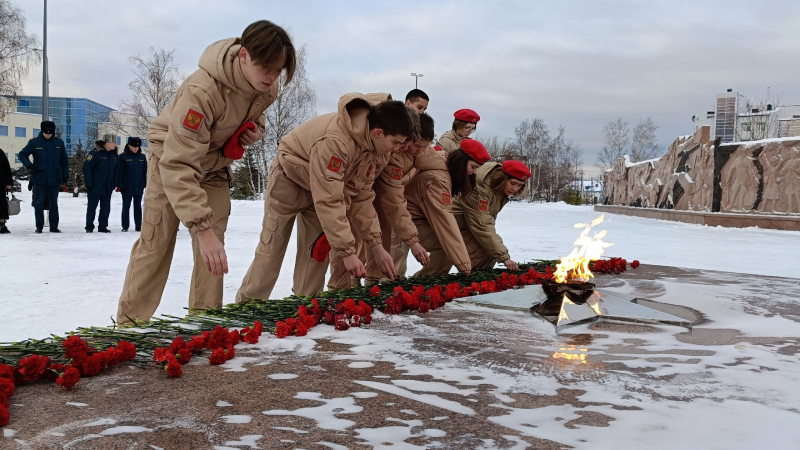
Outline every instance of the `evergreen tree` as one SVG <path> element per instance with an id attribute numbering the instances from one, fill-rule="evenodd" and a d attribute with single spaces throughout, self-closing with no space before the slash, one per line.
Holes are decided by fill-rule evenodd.
<path id="1" fill-rule="evenodd" d="M 252 151 L 246 149 L 242 158 L 234 164 L 234 172 L 233 187 L 231 191 L 231 198 L 238 200 L 255 200 L 257 191 L 256 186 L 258 183 L 258 173 L 257 171 L 255 157 Z"/>
<path id="2" fill-rule="evenodd" d="M 78 196 L 78 192 L 86 192 L 85 186 L 85 182 L 83 174 L 83 164 L 88 153 L 84 147 L 81 140 L 79 139 L 72 156 L 69 160 L 69 181 L 67 185 L 68 191 L 73 193 L 74 198 Z M 76 186 L 79 191 L 74 191 Z"/>

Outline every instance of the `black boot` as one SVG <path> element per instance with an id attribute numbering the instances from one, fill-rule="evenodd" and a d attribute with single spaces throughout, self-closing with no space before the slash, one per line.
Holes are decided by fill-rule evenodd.
<path id="1" fill-rule="evenodd" d="M 128 230 L 127 228 L 124 228 L 120 231 L 125 232 L 129 231 Z"/>
<path id="2" fill-rule="evenodd" d="M 106 228 L 104 229 L 98 229 L 98 232 L 103 233 L 108 233 L 112 232 L 108 229 Z"/>
<path id="3" fill-rule="evenodd" d="M 42 228 L 37 228 L 35 231 L 36 234 L 41 234 L 42 232 Z"/>
<path id="4" fill-rule="evenodd" d="M 10 234 L 10 232 L 4 223 L 0 228 L 0 234 Z"/>
<path id="5" fill-rule="evenodd" d="M 93 229 L 86 229 L 86 233 L 93 233 Z"/>
<path id="6" fill-rule="evenodd" d="M 57 229 L 57 228 L 53 229 L 50 229 L 50 232 L 53 233 L 61 233 L 61 230 Z"/>

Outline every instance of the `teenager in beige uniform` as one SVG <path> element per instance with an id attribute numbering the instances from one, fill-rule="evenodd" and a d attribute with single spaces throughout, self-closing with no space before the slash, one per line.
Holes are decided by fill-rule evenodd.
<path id="1" fill-rule="evenodd" d="M 396 270 L 399 278 L 405 278 L 407 253 L 411 250 L 408 238 L 412 232 L 415 237 L 416 232 L 407 213 L 403 189 L 410 179 L 414 172 L 414 161 L 424 148 L 429 146 L 434 137 L 433 120 L 428 116 L 431 126 L 430 133 L 423 132 L 419 140 L 407 143 L 406 148 L 393 154 L 389 163 L 382 173 L 376 183 L 376 197 L 374 204 L 380 223 L 384 248 L 391 252 L 394 260 Z M 425 92 L 419 89 L 413 89 L 406 94 L 405 105 L 420 115 L 421 120 L 429 105 L 429 97 Z M 366 258 L 367 282 L 372 283 L 378 282 L 382 278 L 382 273 L 375 263 L 374 259 L 367 253 Z M 429 263 L 428 253 L 422 246 L 414 245 L 413 253 L 418 261 L 424 265 Z M 392 228 L 401 228 L 400 239 L 404 239 L 399 246 L 395 247 L 392 243 L 397 236 L 397 231 Z M 383 204 L 393 199 L 395 204 L 387 206 L 386 210 L 394 210 L 393 217 L 387 217 Z M 421 122 L 419 127 L 424 128 Z M 397 176 L 402 177 L 398 181 Z M 390 195 L 384 196 L 384 192 Z"/>
<path id="2" fill-rule="evenodd" d="M 381 173 L 376 183 L 376 193 L 375 208 L 380 220 L 384 247 L 391 252 L 398 277 L 405 277 L 407 255 L 410 249 L 416 260 L 425 265 L 429 264 L 428 249 L 419 243 L 417 230 L 407 209 L 405 187 L 415 172 L 414 168 L 417 158 L 430 144 L 434 136 L 434 121 L 429 115 L 422 113 L 419 117 L 419 130 L 412 142 L 409 142 L 404 150 L 393 154 L 389 163 Z M 375 283 L 382 279 L 383 275 L 375 260 L 368 255 L 366 266 L 368 283 Z M 395 247 L 394 242 L 400 243 Z"/>
<path id="3" fill-rule="evenodd" d="M 468 138 L 476 129 L 477 124 L 481 118 L 475 111 L 468 109 L 462 109 L 454 112 L 454 119 L 451 130 L 443 133 L 436 145 L 443 149 L 447 153 L 457 150 L 462 140 Z"/>
<path id="4" fill-rule="evenodd" d="M 427 251 L 418 244 L 417 233 L 406 210 L 405 199 L 403 195 L 403 187 L 409 178 L 416 154 L 409 149 L 413 147 L 407 141 L 399 150 L 386 155 L 380 160 L 379 164 L 375 169 L 377 176 L 372 187 L 375 193 L 373 204 L 380 225 L 383 247 L 387 252 L 391 252 L 392 224 L 401 231 L 402 239 L 412 248 L 415 256 L 420 260 L 427 263 Z M 330 260 L 331 264 L 331 274 L 327 287 L 334 289 L 344 289 L 358 284 L 359 280 L 351 276 L 344 266 L 342 259 L 333 255 Z M 385 274 L 374 257 L 374 253 L 366 251 L 361 241 L 357 239 L 357 253 L 360 259 L 365 265 L 368 280 L 372 277 L 381 278 Z M 372 103 L 386 99 L 371 97 Z M 406 107 L 410 102 L 406 100 Z"/>
<path id="5" fill-rule="evenodd" d="M 468 196 L 454 199 L 453 211 L 470 258 L 473 270 L 493 267 L 495 262 L 501 262 L 510 270 L 519 270 L 518 264 L 511 259 L 507 248 L 498 234 L 495 226 L 497 214 L 509 200 L 510 195 L 523 196 L 525 191 L 525 181 L 532 175 L 525 165 L 518 161 L 506 161 L 502 163 L 496 162 L 485 163 L 477 172 L 476 177 L 477 188 Z"/>
<path id="6" fill-rule="evenodd" d="M 194 264 L 190 288 L 189 307 L 201 309 L 222 307 L 223 275 L 228 272 L 227 259 L 223 244 L 230 208 L 230 164 L 234 161 L 223 156 L 223 147 L 244 122 L 251 121 L 258 125 L 255 130 L 239 134 L 238 145 L 248 145 L 259 139 L 264 129 L 264 111 L 275 99 L 278 89 L 277 80 L 283 70 L 287 72 L 287 80 L 291 80 L 295 67 L 295 50 L 287 32 L 268 21 L 258 21 L 248 26 L 240 38 L 218 41 L 206 49 L 199 61 L 199 68 L 182 83 L 174 99 L 152 123 L 147 136 L 149 143 L 148 185 L 145 196 L 141 236 L 133 246 L 117 314 L 118 322 L 128 322 L 129 318 L 149 320 L 157 308 L 167 280 L 176 241 L 179 221 L 188 228 L 192 237 Z"/>
<path id="7" fill-rule="evenodd" d="M 418 171 L 405 190 L 409 212 L 419 233 L 421 243 L 430 253 L 430 263 L 413 276 L 430 275 L 446 275 L 454 263 L 460 273 L 469 275 L 472 267 L 470 259 L 456 221 L 451 210 L 452 199 L 469 196 L 476 187 L 476 172 L 480 166 L 489 160 L 490 156 L 484 146 L 478 141 L 470 139 L 462 141 L 461 148 L 447 154 L 439 147 L 428 147 L 417 159 L 416 167 Z"/>
<path id="8" fill-rule="evenodd" d="M 389 152 L 398 151 L 417 126 L 411 112 L 399 101 L 385 101 L 374 105 L 366 95 L 349 94 L 340 98 L 338 111 L 317 117 L 297 127 L 281 140 L 277 154 L 270 169 L 262 231 L 253 261 L 237 294 L 236 302 L 245 302 L 249 298 L 269 298 L 279 273 L 296 215 L 303 214 L 305 228 L 303 235 L 298 235 L 298 247 L 308 252 L 305 260 L 316 263 L 311 259 L 312 243 L 319 243 L 323 231 L 331 248 L 331 258 L 339 257 L 351 276 L 361 278 L 366 276 L 365 268 L 357 255 L 356 234 L 373 252 L 382 270 L 390 277 L 395 276 L 391 258 L 382 246 L 380 229 L 372 203 L 374 196 L 372 185 L 381 162 Z M 296 266 L 294 292 L 299 295 L 312 295 L 322 289 L 325 273 L 302 263 Z"/>

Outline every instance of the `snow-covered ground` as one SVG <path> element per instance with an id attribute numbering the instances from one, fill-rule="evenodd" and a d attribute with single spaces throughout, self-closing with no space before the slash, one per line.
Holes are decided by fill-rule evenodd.
<path id="1" fill-rule="evenodd" d="M 22 213 L 8 223 L 13 234 L 0 236 L 0 342 L 32 337 L 41 338 L 53 333 L 60 334 L 80 326 L 108 325 L 115 312 L 131 247 L 138 236 L 136 232 L 120 233 L 121 195 L 113 195 L 110 223 L 111 234 L 85 233 L 83 229 L 87 198 L 62 195 L 59 199 L 62 234 L 34 234 L 34 220 L 28 191 L 16 195 L 24 200 Z M 800 278 L 800 233 L 770 230 L 717 228 L 608 214 L 605 223 L 596 228 L 609 231 L 605 241 L 614 243 L 606 255 L 639 260 L 644 263 L 796 278 Z M 538 259 L 555 259 L 568 254 L 579 231 L 571 226 L 576 223 L 590 221 L 598 215 L 589 207 L 577 207 L 560 204 L 534 204 L 512 203 L 499 215 L 498 228 L 515 260 Z M 224 302 L 231 302 L 252 259 L 260 231 L 263 209 L 262 202 L 234 201 L 226 241 L 230 270 L 225 280 Z M 158 313 L 183 315 L 187 300 L 192 266 L 191 239 L 183 226 L 179 234 L 170 275 Z M 291 241 L 273 296 L 279 298 L 290 294 L 295 248 Z M 409 263 L 410 274 L 419 268 L 413 258 Z"/>

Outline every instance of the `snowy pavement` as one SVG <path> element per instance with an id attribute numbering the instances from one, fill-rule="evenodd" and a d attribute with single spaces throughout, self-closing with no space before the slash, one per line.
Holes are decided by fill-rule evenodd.
<path id="1" fill-rule="evenodd" d="M 257 345 L 239 344 L 236 357 L 222 366 L 210 366 L 204 358 L 193 358 L 180 379 L 170 379 L 160 370 L 132 370 L 122 365 L 98 377 L 83 379 L 71 392 L 40 383 L 18 387 L 11 410 L 12 420 L 0 438 L 1 448 L 195 448 L 418 449 L 441 448 L 476 449 L 704 449 L 800 449 L 800 361 L 800 286 L 794 279 L 645 265 L 618 276 L 599 275 L 598 286 L 689 319 L 695 324 L 691 332 L 682 327 L 602 324 L 580 325 L 556 335 L 552 325 L 525 313 L 454 302 L 428 314 L 376 315 L 370 327 L 338 332 L 329 326 L 314 327 L 306 337 L 277 338 L 265 334 Z M 529 286 L 511 296 L 541 287 Z"/>
<path id="2" fill-rule="evenodd" d="M 134 232 L 120 233 L 121 195 L 113 195 L 110 223 L 111 234 L 85 233 L 83 229 L 87 198 L 61 195 L 59 199 L 62 234 L 34 234 L 34 220 L 28 191 L 16 195 L 24 200 L 22 213 L 8 223 L 13 234 L 0 236 L 0 342 L 45 337 L 51 333 L 62 334 L 79 326 L 108 325 L 115 314 L 131 247 L 139 234 Z M 606 215 L 607 222 L 597 228 L 609 230 L 605 241 L 615 243 L 605 254 L 651 264 L 796 278 L 800 277 L 800 233 L 774 230 L 717 228 L 624 216 Z M 511 203 L 499 215 L 498 228 L 515 260 L 538 259 L 554 259 L 567 255 L 578 233 L 573 224 L 593 220 L 598 214 L 589 207 L 577 207 L 560 204 L 535 204 Z M 263 203 L 254 201 L 234 201 L 226 239 L 230 271 L 225 280 L 224 303 L 231 303 L 252 259 L 261 226 Z M 181 227 L 171 271 L 158 314 L 184 315 L 192 268 L 191 239 L 185 228 Z M 290 294 L 296 241 L 291 241 L 273 296 L 278 299 Z M 419 266 L 412 258 L 409 262 L 409 272 L 413 273 Z"/>

